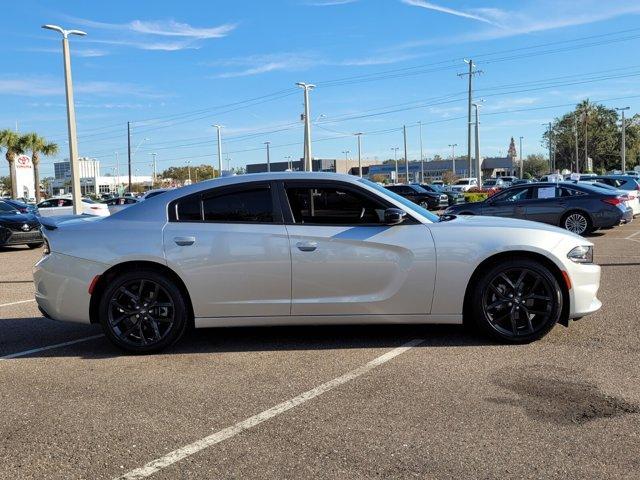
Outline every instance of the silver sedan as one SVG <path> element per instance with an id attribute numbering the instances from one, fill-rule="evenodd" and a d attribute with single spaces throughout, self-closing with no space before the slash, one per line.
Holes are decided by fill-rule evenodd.
<path id="1" fill-rule="evenodd" d="M 60 223 L 44 219 L 45 253 L 34 269 L 37 302 L 44 315 L 58 320 L 101 324 L 107 336 L 115 345 L 133 352 L 158 351 L 177 341 L 188 328 L 260 325 L 410 323 L 471 324 L 481 332 L 503 342 L 526 343 L 544 336 L 553 326 L 598 310 L 601 304 L 597 297 L 601 268 L 593 263 L 593 244 L 581 237 L 549 225 L 511 219 L 483 217 L 439 217 L 372 182 L 347 175 L 284 172 L 218 178 L 164 193 L 104 218 L 81 217 Z"/>

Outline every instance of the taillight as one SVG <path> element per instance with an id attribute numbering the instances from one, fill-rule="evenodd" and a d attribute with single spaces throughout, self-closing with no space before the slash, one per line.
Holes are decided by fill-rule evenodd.
<path id="1" fill-rule="evenodd" d="M 618 197 L 615 197 L 611 198 L 604 198 L 601 200 L 605 203 L 615 206 L 620 205 L 623 201 Z"/>

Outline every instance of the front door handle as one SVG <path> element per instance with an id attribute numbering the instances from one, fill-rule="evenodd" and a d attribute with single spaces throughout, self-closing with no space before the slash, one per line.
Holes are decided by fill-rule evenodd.
<path id="1" fill-rule="evenodd" d="M 195 242 L 195 237 L 191 236 L 186 236 L 182 237 L 174 237 L 174 241 L 177 245 L 182 246 L 189 246 L 194 244 Z"/>
<path id="2" fill-rule="evenodd" d="M 301 251 L 306 252 L 311 252 L 316 250 L 318 246 L 317 242 L 311 241 L 302 241 L 296 243 L 296 247 Z"/>

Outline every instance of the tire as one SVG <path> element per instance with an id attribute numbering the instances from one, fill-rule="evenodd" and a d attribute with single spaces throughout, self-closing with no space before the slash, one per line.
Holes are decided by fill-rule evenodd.
<path id="1" fill-rule="evenodd" d="M 561 318 L 563 306 L 563 297 L 561 287 L 554 275 L 546 266 L 529 259 L 514 259 L 500 262 L 488 268 L 478 279 L 473 288 L 468 311 L 472 316 L 470 323 L 478 330 L 484 334 L 503 343 L 522 344 L 532 342 L 545 336 Z"/>
<path id="2" fill-rule="evenodd" d="M 589 233 L 593 227 L 592 223 L 588 215 L 579 211 L 571 211 L 563 216 L 560 226 L 565 229 L 575 234 L 582 235 Z"/>
<path id="3" fill-rule="evenodd" d="M 158 352 L 177 342 L 183 335 L 189 322 L 185 299 L 180 289 L 164 275 L 152 269 L 143 269 L 119 275 L 108 284 L 100 299 L 99 308 L 99 321 L 107 338 L 118 347 L 126 351 L 138 354 Z"/>
<path id="4" fill-rule="evenodd" d="M 43 246 L 44 242 L 40 242 L 36 243 L 28 243 L 27 246 L 30 249 L 34 249 L 39 248 Z"/>

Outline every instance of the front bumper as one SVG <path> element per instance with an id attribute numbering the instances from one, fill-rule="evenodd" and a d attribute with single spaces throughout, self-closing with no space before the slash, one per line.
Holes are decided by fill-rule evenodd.
<path id="1" fill-rule="evenodd" d="M 106 270 L 109 266 L 99 263 L 53 252 L 44 256 L 35 266 L 33 272 L 35 288 L 35 299 L 40 309 L 46 312 L 48 317 L 56 320 L 83 323 L 90 323 L 89 310 L 91 296 L 88 292 L 88 288 L 93 278 Z"/>
<path id="2" fill-rule="evenodd" d="M 3 229 L 3 232 L 0 232 L 0 245 L 6 246 L 11 245 L 21 245 L 33 243 L 42 243 L 44 240 L 42 235 L 39 229 L 26 232 L 21 232 L 5 229 Z"/>
<path id="3" fill-rule="evenodd" d="M 595 312 L 600 309 L 602 305 L 601 301 L 597 297 L 597 293 L 600 285 L 601 267 L 594 264 L 579 264 L 569 261 L 565 266 L 572 284 L 569 293 L 570 301 L 569 318 L 579 318 Z"/>

